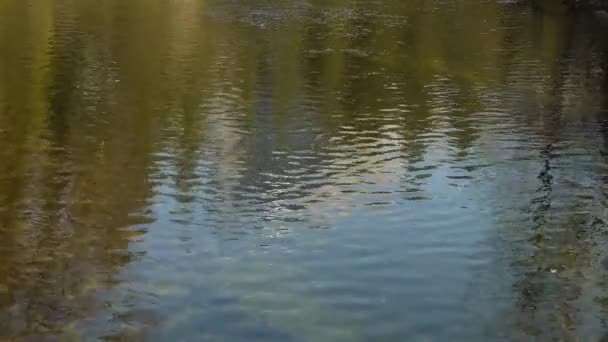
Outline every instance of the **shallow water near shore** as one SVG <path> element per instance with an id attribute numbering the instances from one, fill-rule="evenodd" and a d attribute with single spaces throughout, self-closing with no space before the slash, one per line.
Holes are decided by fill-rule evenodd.
<path id="1" fill-rule="evenodd" d="M 97 341 L 440 341 L 565 340 L 599 341 L 608 331 L 608 251 L 608 24 L 589 15 L 566 16 L 504 1 L 279 0 L 61 0 L 45 2 L 9 0 L 0 2 L 0 337 L 26 341 Z"/>

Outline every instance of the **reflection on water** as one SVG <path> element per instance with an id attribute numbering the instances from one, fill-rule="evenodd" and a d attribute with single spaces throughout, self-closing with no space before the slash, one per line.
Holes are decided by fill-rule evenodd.
<path id="1" fill-rule="evenodd" d="M 317 340 L 322 341 L 555 339 L 597 341 L 608 329 L 608 271 L 605 267 L 608 215 L 608 45 L 605 24 L 586 17 L 562 17 L 503 2 L 356 0 L 309 1 L 239 0 L 121 1 L 63 0 L 44 2 L 8 0 L 0 4 L 0 337 L 29 339 L 184 340 Z"/>

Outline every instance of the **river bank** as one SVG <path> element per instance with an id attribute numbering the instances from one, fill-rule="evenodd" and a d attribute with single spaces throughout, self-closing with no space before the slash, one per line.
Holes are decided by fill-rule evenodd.
<path id="1" fill-rule="evenodd" d="M 603 15 L 608 15 L 608 0 L 564 0 L 563 2 L 568 9 L 572 11 L 590 11 Z M 558 1 L 549 1 L 554 3 Z"/>
<path id="2" fill-rule="evenodd" d="M 587 11 L 593 12 L 599 15 L 608 16 L 608 0 L 564 0 L 560 1 L 548 0 L 533 0 L 532 2 L 534 6 L 540 9 L 556 12 L 562 12 Z"/>
<path id="3" fill-rule="evenodd" d="M 572 7 L 574 11 L 588 11 L 593 13 L 602 18 L 608 19 L 608 0 L 570 0 L 572 3 L 571 9 Z"/>

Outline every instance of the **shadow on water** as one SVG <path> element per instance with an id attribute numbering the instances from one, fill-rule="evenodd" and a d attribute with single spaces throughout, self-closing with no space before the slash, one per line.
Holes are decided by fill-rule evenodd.
<path id="1" fill-rule="evenodd" d="M 519 328 L 503 334 L 518 339 L 530 337 L 545 339 L 596 340 L 603 338 L 605 314 L 602 303 L 605 289 L 605 268 L 600 264 L 605 255 L 605 185 L 604 178 L 605 163 L 598 148 L 606 136 L 597 129 L 596 121 L 603 122 L 606 105 L 605 85 L 608 78 L 606 66 L 608 47 L 599 36 L 603 29 L 589 17 L 567 17 L 551 14 L 535 13 L 534 24 L 540 26 L 524 33 L 539 35 L 525 40 L 539 39 L 538 46 L 552 63 L 547 63 L 551 76 L 540 89 L 533 89 L 533 107 L 525 107 L 527 124 L 534 132 L 528 141 L 529 149 L 538 153 L 517 157 L 524 164 L 538 165 L 536 182 L 529 176 L 534 174 L 533 166 L 526 174 L 518 174 L 520 187 L 530 187 L 525 193 L 534 194 L 526 204 L 509 203 L 509 195 L 505 199 L 504 210 L 497 213 L 497 220 L 506 224 L 500 239 L 507 249 L 512 251 L 510 269 L 515 276 L 513 288 L 515 307 L 501 320 L 513 322 Z M 508 55 L 508 66 L 517 67 L 519 55 L 527 52 L 513 52 Z M 500 182 L 512 182 L 513 170 L 504 170 Z M 513 211 L 506 208 L 519 210 L 524 216 L 513 218 Z M 595 325 L 592 318 L 599 319 Z"/>

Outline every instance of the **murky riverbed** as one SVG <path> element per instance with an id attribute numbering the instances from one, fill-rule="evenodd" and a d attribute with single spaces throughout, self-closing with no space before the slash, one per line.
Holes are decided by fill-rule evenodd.
<path id="1" fill-rule="evenodd" d="M 22 340 L 277 341 L 388 341 L 599 340 L 608 330 L 608 233 L 608 25 L 592 17 L 559 15 L 501 1 L 397 0 L 104 0 L 8 0 L 0 2 L 0 337 Z"/>

